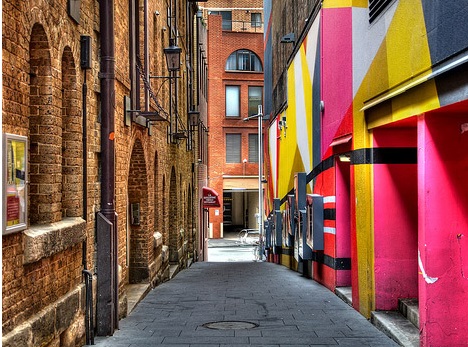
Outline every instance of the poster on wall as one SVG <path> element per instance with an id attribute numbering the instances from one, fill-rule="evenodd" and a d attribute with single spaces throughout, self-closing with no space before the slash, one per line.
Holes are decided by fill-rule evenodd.
<path id="1" fill-rule="evenodd" d="M 27 188 L 26 184 L 27 170 L 27 137 L 10 134 L 4 134 L 3 149 L 3 163 L 4 171 L 3 175 L 4 179 L 3 184 L 3 196 L 4 200 L 3 207 L 2 230 L 3 234 L 6 234 L 26 229 L 27 225 Z"/>

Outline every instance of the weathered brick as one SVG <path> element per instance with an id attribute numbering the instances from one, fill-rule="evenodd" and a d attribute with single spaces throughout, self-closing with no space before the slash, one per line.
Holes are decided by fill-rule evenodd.
<path id="1" fill-rule="evenodd" d="M 101 209 L 100 155 L 101 149 L 100 99 L 99 58 L 99 20 L 98 1 L 81 2 L 81 20 L 79 25 L 68 19 L 65 2 L 42 0 L 34 1 L 35 9 L 31 11 L 29 2 L 5 0 L 3 4 L 3 95 L 4 115 L 2 119 L 3 130 L 10 133 L 29 136 L 29 177 L 28 220 L 29 229 L 35 224 L 48 227 L 68 216 L 88 216 L 88 222 L 84 228 L 88 246 L 87 267 L 94 270 L 96 265 L 95 232 L 95 213 Z M 188 226 L 191 216 L 180 211 L 187 208 L 193 153 L 186 150 L 185 140 L 177 144 L 167 144 L 167 125 L 164 121 L 153 125 L 151 137 L 147 128 L 133 123 L 130 127 L 124 126 L 123 97 L 130 95 L 128 31 L 128 1 L 115 0 L 116 59 L 115 102 L 115 208 L 118 215 L 118 260 L 122 270 L 121 294 L 128 281 L 130 270 L 126 267 L 127 217 L 130 196 L 138 201 L 141 207 L 141 225 L 137 232 L 131 234 L 142 256 L 131 261 L 140 262 L 148 273 L 153 259 L 161 256 L 162 247 L 152 248 L 152 236 L 156 228 L 163 234 L 163 240 L 168 243 L 170 234 Z M 4 278 L 2 289 L 4 302 L 2 327 L 5 335 L 40 313 L 51 308 L 81 282 L 82 239 L 76 244 L 54 232 L 44 244 L 46 255 L 32 259 L 22 232 L 3 236 L 3 259 L 2 270 Z M 163 48 L 168 45 L 168 35 L 161 30 L 167 22 L 166 0 L 149 1 L 149 13 L 159 10 L 162 18 L 150 17 L 150 57 L 150 74 L 166 75 Z M 88 94 L 84 97 L 87 103 L 87 153 L 83 153 L 83 121 L 82 86 L 85 72 L 76 65 L 80 58 L 79 36 L 88 33 L 92 36 L 92 69 L 87 71 Z M 44 317 L 44 331 L 37 335 L 35 341 L 17 345 L 32 345 L 44 342 L 53 346 L 75 340 L 67 323 L 61 326 L 67 333 L 59 337 L 57 330 L 49 331 L 49 320 Z M 179 125 L 186 127 L 187 103 L 187 72 L 184 64 L 179 75 Z M 83 212 L 83 157 L 87 158 L 87 210 Z M 165 83 L 157 99 L 165 109 L 169 111 L 169 83 Z M 162 277 L 162 265 L 151 271 L 151 278 Z M 48 253 L 46 243 L 55 244 L 58 249 Z M 77 335 L 75 341 L 79 341 L 85 331 L 78 326 Z M 185 37 L 185 23 L 179 23 L 179 32 Z M 176 250 L 180 249 L 181 237 L 175 236 Z M 57 315 L 67 318 L 65 311 L 57 308 Z M 151 80 L 153 89 L 159 88 L 159 81 Z M 37 321 L 33 327 L 39 329 L 41 325 Z M 185 1 L 178 1 L 179 5 L 186 6 Z M 169 185 L 173 171 L 173 184 Z M 179 12 L 185 13 L 185 6 Z"/>

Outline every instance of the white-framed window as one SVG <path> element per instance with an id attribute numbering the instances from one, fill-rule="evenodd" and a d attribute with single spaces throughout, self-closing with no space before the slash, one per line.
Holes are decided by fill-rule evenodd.
<path id="1" fill-rule="evenodd" d="M 226 86 L 225 91 L 225 99 L 226 113 L 226 117 L 240 117 L 240 86 Z"/>

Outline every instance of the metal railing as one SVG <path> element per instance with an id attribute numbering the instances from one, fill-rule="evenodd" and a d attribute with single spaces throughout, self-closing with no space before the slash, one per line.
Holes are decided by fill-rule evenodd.
<path id="1" fill-rule="evenodd" d="M 228 20 L 223 19 L 222 22 L 222 28 L 224 31 L 247 32 L 256 32 L 263 33 L 263 22 L 253 21 Z"/>

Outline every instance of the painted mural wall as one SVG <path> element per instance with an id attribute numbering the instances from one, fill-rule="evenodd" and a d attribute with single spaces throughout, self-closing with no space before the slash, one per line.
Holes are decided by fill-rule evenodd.
<path id="1" fill-rule="evenodd" d="M 280 198 L 284 210 L 288 194 L 294 194 L 294 175 L 298 172 L 307 172 L 308 192 L 324 196 L 325 250 L 313 260 L 312 276 L 332 290 L 339 286 L 352 286 L 353 306 L 368 318 L 372 310 L 395 310 L 400 298 L 418 298 L 420 307 L 421 346 L 446 345 L 448 336 L 452 345 L 463 345 L 468 338 L 465 328 L 468 322 L 459 303 L 468 301 L 468 282 L 465 274 L 468 251 L 465 240 L 468 206 L 468 185 L 460 178 L 468 173 L 468 154 L 460 148 L 468 148 L 468 20 L 468 6 L 462 1 L 423 0 L 387 2 L 386 8 L 375 19 L 369 20 L 369 2 L 363 0 L 347 1 L 323 0 L 320 12 L 301 41 L 287 68 L 287 105 L 275 115 L 276 119 L 271 122 L 268 135 L 269 167 L 269 198 Z"/>

